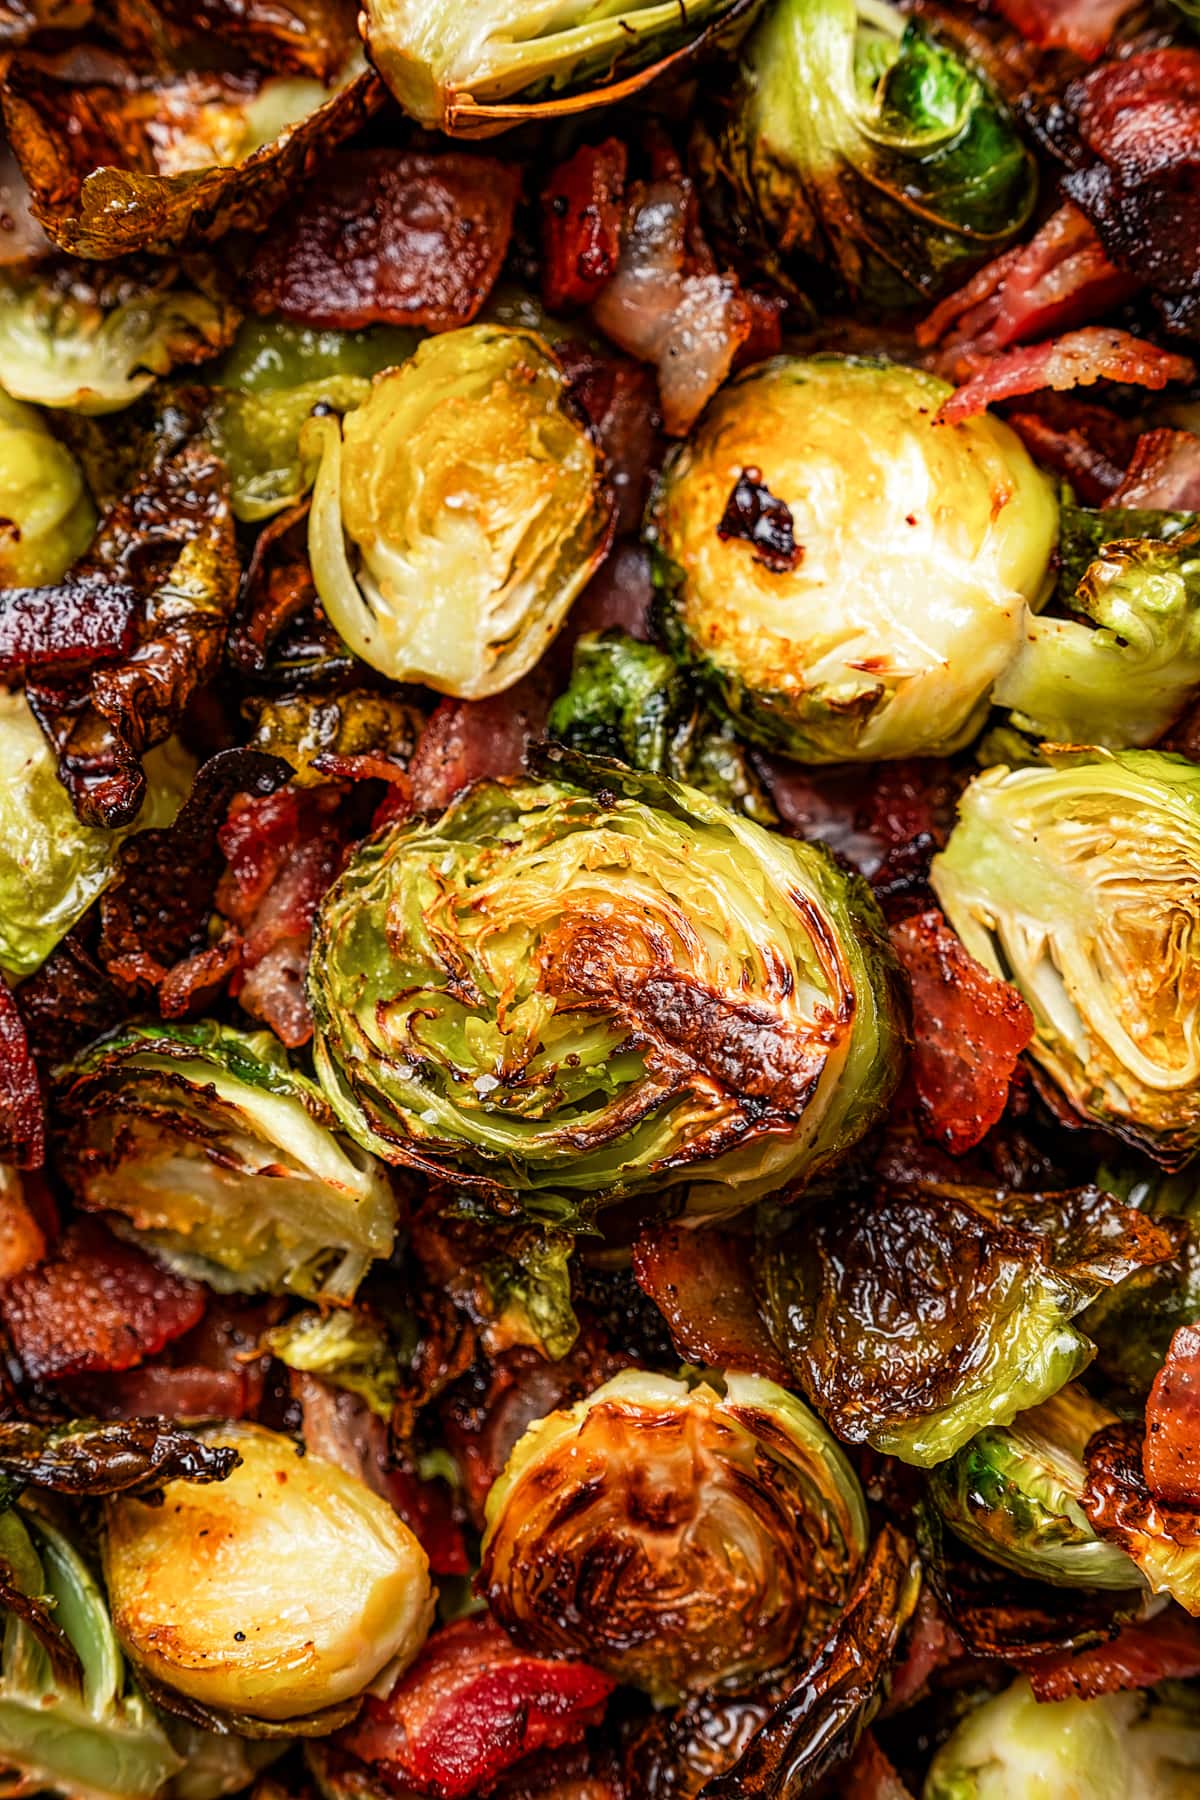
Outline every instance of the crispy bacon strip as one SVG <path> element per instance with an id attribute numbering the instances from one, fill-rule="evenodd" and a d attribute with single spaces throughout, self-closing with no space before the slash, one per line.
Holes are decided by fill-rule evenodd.
<path id="1" fill-rule="evenodd" d="M 675 1347 L 686 1359 L 721 1368 L 750 1371 L 786 1385 L 792 1380 L 789 1367 L 773 1343 L 756 1306 L 748 1241 L 719 1230 L 694 1230 L 673 1224 L 646 1226 L 634 1246 L 633 1271 L 639 1286 L 655 1303 L 667 1321 Z"/>
<path id="2" fill-rule="evenodd" d="M 52 1258 L 0 1285 L 0 1311 L 14 1351 L 28 1379 L 39 1381 L 128 1369 L 198 1323 L 206 1307 L 203 1285 L 171 1274 L 135 1248 L 116 1239 L 93 1219 L 72 1224 Z"/>
<path id="3" fill-rule="evenodd" d="M 342 1745 L 364 1761 L 383 1764 L 391 1778 L 447 1800 L 460 1800 L 486 1792 L 503 1772 L 531 1753 L 578 1742 L 588 1728 L 599 1723 L 614 1682 L 583 1662 L 544 1659 L 520 1650 L 490 1616 L 461 1619 L 437 1632 L 385 1702 L 369 1697 L 359 1721 L 339 1738 Z"/>
<path id="4" fill-rule="evenodd" d="M 598 146 L 584 145 L 554 170 L 542 195 L 543 297 L 550 312 L 589 305 L 615 272 L 620 252 L 628 150 L 621 140 L 611 137 Z"/>
<path id="5" fill-rule="evenodd" d="M 1191 432 L 1163 428 L 1144 433 L 1138 438 L 1132 459 L 1120 484 L 1105 502 L 1107 506 L 1188 511 L 1200 510 L 1200 437 Z"/>
<path id="6" fill-rule="evenodd" d="M 465 325 L 475 317 L 493 287 L 507 252 L 521 177 L 516 165 L 455 151 L 426 156 L 382 147 L 336 154 L 262 242 L 246 276 L 249 305 L 259 313 L 276 314 L 309 326 L 354 329 L 376 324 L 413 325 L 440 332 Z"/>
<path id="7" fill-rule="evenodd" d="M 0 1163 L 10 1163 L 19 1168 L 39 1168 L 45 1161 L 45 1128 L 42 1097 L 37 1071 L 29 1047 L 25 1024 L 13 993 L 0 973 Z"/>
<path id="8" fill-rule="evenodd" d="M 48 672 L 120 659 L 128 654 L 135 643 L 135 616 L 139 599 L 134 589 L 94 571 L 69 574 L 59 587 L 25 589 L 13 588 L 0 591 L 0 678 L 5 680 L 31 672 Z"/>
<path id="9" fill-rule="evenodd" d="M 1106 1693 L 1151 1686 L 1162 1680 L 1190 1678 L 1200 1673 L 1200 1623 L 1188 1617 L 1182 1610 L 1173 1607 L 1150 1620 L 1124 1625 L 1111 1640 L 1074 1652 L 1060 1652 L 1031 1663 L 1027 1671 L 1032 1691 L 1039 1702 L 1054 1702 L 1073 1697 L 1088 1700 Z"/>
<path id="10" fill-rule="evenodd" d="M 1164 1363 L 1153 1383 L 1146 1410 L 1146 1433 L 1143 1448 L 1143 1468 L 1147 1484 L 1159 1500 L 1200 1506 L 1200 1325 L 1186 1325 L 1175 1331 Z"/>
<path id="11" fill-rule="evenodd" d="M 1002 1115 L 1017 1061 L 1033 1035 L 1033 1016 L 1018 990 L 990 975 L 968 952 L 937 909 L 932 908 L 892 926 L 892 941 L 911 984 L 913 1003 L 913 1046 L 911 1064 L 922 1128 L 935 1141 L 957 1156 L 977 1145 Z"/>
<path id="12" fill-rule="evenodd" d="M 1116 328 L 1089 327 L 1037 345 L 1012 350 L 988 360 L 940 409 L 937 421 L 948 424 L 960 422 L 999 401 L 1048 388 L 1060 391 L 1090 385 L 1102 379 L 1158 390 L 1171 381 L 1190 381 L 1196 370 L 1191 360 Z"/>

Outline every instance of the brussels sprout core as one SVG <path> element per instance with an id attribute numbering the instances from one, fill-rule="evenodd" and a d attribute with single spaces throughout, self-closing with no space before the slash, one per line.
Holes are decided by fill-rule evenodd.
<path id="1" fill-rule="evenodd" d="M 1029 1053 L 1079 1113 L 1147 1150 L 1163 1167 L 1181 1167 L 1200 1147 L 1200 959 L 1197 954 L 1200 896 L 1200 767 L 1179 757 L 1144 750 L 1112 754 L 1094 750 L 1059 756 L 1051 767 L 992 768 L 972 782 L 961 800 L 959 822 L 932 870 L 933 885 L 950 921 L 969 950 L 990 970 L 1014 982 L 1033 1010 L 1036 1032 Z"/>
<path id="2" fill-rule="evenodd" d="M 581 1655 L 619 1679 L 645 1688 L 658 1702 L 719 1686 L 742 1687 L 816 1643 L 844 1605 L 867 1545 L 867 1519 L 858 1481 L 835 1442 L 802 1403 L 773 1383 L 748 1374 L 726 1376 L 723 1391 L 633 1370 L 618 1375 L 568 1411 L 554 1413 L 528 1428 L 488 1497 L 481 1577 L 491 1605 L 504 1624 L 543 1652 Z"/>
<path id="3" fill-rule="evenodd" d="M 724 1211 L 808 1177 L 860 1136 L 892 1092 L 904 1029 L 894 969 L 872 898 L 817 847 L 778 838 L 692 788 L 560 751 L 552 764 L 593 785 L 480 782 L 435 822 L 410 821 L 366 842 L 326 897 L 318 919 L 309 974 L 318 1076 L 349 1132 L 381 1156 L 493 1190 L 605 1198 L 690 1181 L 692 1207 Z"/>
<path id="4" fill-rule="evenodd" d="M 182 1482 L 168 1484 L 160 1507 L 121 1497 L 106 1506 L 105 1570 L 116 1631 L 126 1652 L 152 1679 L 210 1708 L 268 1722 L 306 1718 L 356 1697 L 387 1668 L 407 1666 L 420 1648 L 432 1620 L 433 1602 L 424 1552 L 389 1504 L 346 1473 L 258 1425 L 230 1425 L 209 1433 L 210 1441 L 234 1445 L 242 1463 L 224 1482 L 204 1489 Z"/>
<path id="5" fill-rule="evenodd" d="M 992 683 L 1016 653 L 1028 605 L 1040 604 L 1055 540 L 1058 508 L 1051 487 L 1007 425 L 983 414 L 953 428 L 933 423 L 949 388 L 934 377 L 899 366 L 833 356 L 808 359 L 781 357 L 755 367 L 724 387 L 664 472 L 650 512 L 667 630 L 676 649 L 695 665 L 740 730 L 756 741 L 808 761 L 866 760 L 948 752 L 967 742 L 980 725 Z M 789 512 L 792 555 L 764 554 L 753 533 L 729 530 L 730 511 L 749 471 L 757 471 L 773 503 Z"/>
<path id="6" fill-rule="evenodd" d="M 380 375 L 368 399 L 340 423 L 329 416 L 311 420 L 301 437 L 301 451 L 321 453 L 309 526 L 309 548 L 317 591 L 331 622 L 357 656 L 396 680 L 423 682 L 448 694 L 475 699 L 508 688 L 534 665 L 563 622 L 570 605 L 602 558 L 611 534 L 612 509 L 599 454 L 585 427 L 568 407 L 565 375 L 543 341 L 532 333 L 477 325 L 430 338 L 407 365 Z"/>

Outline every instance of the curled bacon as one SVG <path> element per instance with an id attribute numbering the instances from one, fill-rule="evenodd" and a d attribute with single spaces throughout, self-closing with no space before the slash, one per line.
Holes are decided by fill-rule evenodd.
<path id="1" fill-rule="evenodd" d="M 772 1341 L 756 1305 L 749 1242 L 730 1233 L 713 1229 L 691 1230 L 676 1224 L 646 1226 L 634 1246 L 633 1267 L 638 1286 L 654 1301 L 668 1323 L 675 1348 L 688 1360 L 725 1369 L 750 1371 L 786 1385 L 791 1381 L 790 1368 Z"/>
<path id="2" fill-rule="evenodd" d="M 1188 1324 L 1175 1331 L 1165 1361 L 1152 1386 L 1146 1409 L 1146 1433 L 1143 1446 L 1143 1469 L 1148 1486 L 1159 1500 L 1200 1506 L 1200 1327 Z"/>
<path id="3" fill-rule="evenodd" d="M 999 401 L 1048 388 L 1060 391 L 1090 385 L 1102 379 L 1160 390 L 1171 381 L 1189 381 L 1195 373 L 1193 361 L 1116 328 L 1089 327 L 1037 345 L 1015 349 L 992 358 L 945 402 L 937 416 L 940 423 L 958 423 Z"/>
<path id="4" fill-rule="evenodd" d="M 256 312 L 279 315 L 309 326 L 355 329 L 375 324 L 412 325 L 439 332 L 462 326 L 474 319 L 494 285 L 507 252 L 520 185 L 520 169 L 497 159 L 456 152 L 425 156 L 385 147 L 336 154 L 262 243 L 246 276 L 249 303 Z"/>

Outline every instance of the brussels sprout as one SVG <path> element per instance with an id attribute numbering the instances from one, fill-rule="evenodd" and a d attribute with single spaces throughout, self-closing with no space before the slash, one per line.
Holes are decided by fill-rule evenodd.
<path id="1" fill-rule="evenodd" d="M 771 1381 L 752 1375 L 727 1375 L 719 1388 L 627 1369 L 572 1407 L 530 1425 L 488 1495 L 480 1584 L 500 1622 L 544 1654 L 579 1654 L 618 1679 L 642 1687 L 659 1703 L 718 1686 L 747 1687 L 819 1641 L 843 1607 L 867 1548 L 867 1517 L 858 1481 L 838 1446 L 801 1402 Z"/>
<path id="2" fill-rule="evenodd" d="M 334 1312 L 302 1311 L 266 1332 L 262 1346 L 292 1370 L 315 1374 L 331 1384 L 364 1399 L 372 1411 L 385 1420 L 392 1418 L 402 1371 L 397 1351 L 380 1325 L 359 1307 Z"/>
<path id="3" fill-rule="evenodd" d="M 986 414 L 949 428 L 933 420 L 949 388 L 931 375 L 881 362 L 833 356 L 808 359 L 781 357 L 756 366 L 726 385 L 663 472 L 650 512 L 666 631 L 744 736 L 807 761 L 869 760 L 951 752 L 979 730 L 992 684 L 1018 649 L 1027 604 L 1040 604 L 1057 532 L 1054 491 L 1008 426 Z M 779 530 L 771 545 L 764 542 L 761 520 L 768 506 Z"/>
<path id="4" fill-rule="evenodd" d="M 420 1648 L 434 1615 L 425 1553 L 388 1503 L 345 1472 L 259 1425 L 228 1425 L 207 1434 L 211 1441 L 235 1446 L 242 1462 L 228 1479 L 212 1489 L 172 1483 L 158 1508 L 126 1496 L 105 1503 L 104 1565 L 116 1631 L 126 1653 L 145 1677 L 214 1711 L 253 1721 L 315 1722 L 353 1700 L 386 1671 L 406 1667 Z"/>
<path id="5" fill-rule="evenodd" d="M 1097 1363 L 1109 1379 L 1135 1392 L 1146 1394 L 1162 1366 L 1177 1328 L 1200 1318 L 1200 1188 L 1194 1167 L 1182 1173 L 1167 1174 L 1151 1165 L 1099 1171 L 1099 1184 L 1168 1226 L 1175 1219 L 1183 1228 L 1177 1252 L 1168 1263 L 1139 1272 L 1095 1300 L 1080 1322 L 1097 1345 Z"/>
<path id="6" fill-rule="evenodd" d="M 944 1519 L 970 1548 L 1020 1574 L 1059 1586 L 1126 1589 L 1142 1585 L 1136 1566 L 1120 1548 L 1097 1536 L 1080 1504 L 1087 1484 L 1083 1455 L 1088 1439 L 1115 1417 L 1073 1383 L 1037 1407 L 1018 1415 L 1008 1427 L 988 1427 L 930 1475 L 931 1493 Z"/>
<path id="7" fill-rule="evenodd" d="M 546 761 L 568 779 L 477 783 L 436 822 L 413 820 L 376 835 L 358 849 L 319 911 L 309 974 L 317 1074 L 350 1134 L 387 1159 L 458 1179 L 485 1192 L 609 1197 L 689 1182 L 693 1207 L 725 1211 L 809 1177 L 859 1138 L 891 1097 L 905 1030 L 895 967 L 870 893 L 836 867 L 823 848 L 776 837 L 691 788 L 557 751 Z"/>
<path id="8" fill-rule="evenodd" d="M 1149 539 L 1108 541 L 1081 581 L 1070 608 L 1092 622 L 1048 617 L 1030 618 L 1017 656 L 995 685 L 993 701 L 1011 709 L 1019 728 L 1059 743 L 1089 743 L 1116 749 L 1149 744 L 1162 735 L 1184 709 L 1200 680 L 1200 530 L 1190 530 L 1168 541 Z"/>
<path id="9" fill-rule="evenodd" d="M 424 682 L 442 692 L 472 699 L 498 693 L 529 671 L 557 632 L 572 602 L 606 553 L 612 530 L 612 506 L 599 451 L 567 403 L 567 379 L 545 343 L 534 334 L 474 325 L 429 339 L 406 366 L 378 377 L 369 398 L 341 423 L 328 416 L 311 420 L 302 434 L 301 451 L 320 455 L 309 525 L 309 549 L 316 589 L 330 621 L 357 656 L 395 680 Z"/>
<path id="10" fill-rule="evenodd" d="M 624 0 L 477 0 L 467 9 L 453 0 L 364 0 L 363 29 L 370 56 L 401 105 L 421 123 L 464 138 L 493 135 L 523 121 L 581 111 L 626 97 L 684 57 L 726 21 L 733 21 L 753 7 L 750 0 Z"/>
<path id="11" fill-rule="evenodd" d="M 427 716 L 399 695 L 364 689 L 353 689 L 339 693 L 283 695 L 269 700 L 253 697 L 243 703 L 243 710 L 254 720 L 253 745 L 264 752 L 278 756 L 293 769 L 292 785 L 297 788 L 317 786 L 331 780 L 321 761 L 326 756 L 344 757 L 370 753 L 403 766 L 410 760 Z"/>
<path id="12" fill-rule="evenodd" d="M 566 1357 L 578 1338 L 580 1324 L 573 1306 L 569 1261 L 575 1242 L 568 1232 L 534 1229 L 519 1235 L 511 1253 L 485 1261 L 480 1271 L 487 1302 L 484 1341 L 489 1350 L 497 1351 L 516 1344 L 532 1345 L 551 1361 Z"/>
<path id="13" fill-rule="evenodd" d="M 0 391 L 0 586 L 37 586 L 57 582 L 90 544 L 97 517 L 78 466 L 68 450 L 53 437 L 37 411 Z"/>
<path id="14" fill-rule="evenodd" d="M 718 212 L 726 211 L 739 237 L 747 238 L 774 277 L 802 290 L 822 264 L 848 295 L 881 307 L 912 306 L 961 281 L 968 265 L 997 253 L 1028 220 L 1036 197 L 1036 166 L 1001 99 L 952 47 L 886 0 L 775 0 L 744 46 L 741 77 L 712 132 L 700 139 L 699 156 Z"/>
<path id="15" fill-rule="evenodd" d="M 82 1556 L 43 1511 L 31 1504 L 0 1513 L 0 1558 L 4 1564 L 0 1606 L 5 1608 L 0 1665 L 0 1791 L 10 1795 L 57 1795 L 66 1800 L 151 1800 L 184 1765 L 150 1706 L 129 1682 L 104 1599 Z"/>
<path id="16" fill-rule="evenodd" d="M 117 850 L 130 831 L 170 825 L 187 795 L 194 770 L 191 761 L 173 739 L 146 756 L 147 795 L 133 827 L 115 831 L 81 824 L 58 777 L 55 758 L 22 693 L 0 689 L 0 968 L 21 977 L 35 970 L 108 883 L 115 871 Z"/>
<path id="17" fill-rule="evenodd" d="M 119 1226 L 179 1272 L 201 1278 L 221 1292 L 291 1291 L 327 1300 L 348 1302 L 371 1261 L 391 1252 L 396 1208 L 385 1170 L 335 1133 L 333 1115 L 312 1083 L 292 1068 L 271 1032 L 248 1034 L 207 1021 L 194 1025 L 130 1025 L 86 1048 L 58 1074 L 63 1125 L 62 1168 L 80 1204 L 114 1214 Z"/>
<path id="18" fill-rule="evenodd" d="M 1033 1010 L 1036 1032 L 1028 1053 L 1080 1114 L 1144 1149 L 1165 1168 L 1181 1167 L 1200 1145 L 1200 965 L 1196 953 L 1200 855 L 1200 768 L 1180 757 L 1149 751 L 1084 751 L 1053 757 L 1051 767 L 990 768 L 967 787 L 947 849 L 932 863 L 932 884 L 951 923 L 970 952 L 993 973 L 1014 983 Z"/>
<path id="19" fill-rule="evenodd" d="M 7 273 L 0 276 L 0 384 L 18 399 L 89 414 L 105 414 L 124 409 L 177 364 L 198 362 L 217 354 L 230 342 L 239 316 L 229 304 L 193 288 L 164 281 L 154 285 L 119 278 L 106 289 L 89 289 L 72 268 L 66 277 Z"/>
<path id="20" fill-rule="evenodd" d="M 1200 1775 L 1200 1698 L 1195 1689 L 1168 1682 L 1147 1690 L 1106 1694 L 1091 1700 L 1036 1701 L 1028 1681 L 1023 1678 L 969 1712 L 934 1757 L 923 1791 L 923 1800 L 1127 1800 L 1185 1800 L 1196 1793 Z"/>

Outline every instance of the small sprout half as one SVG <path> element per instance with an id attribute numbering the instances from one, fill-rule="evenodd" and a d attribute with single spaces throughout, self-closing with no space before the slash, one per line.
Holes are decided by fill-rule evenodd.
<path id="1" fill-rule="evenodd" d="M 986 968 L 1016 985 L 1034 1013 L 1036 1032 L 1028 1053 L 1079 1114 L 1143 1148 L 1165 1168 L 1179 1168 L 1195 1154 L 1200 1136 L 1200 768 L 1180 757 L 1149 751 L 1083 751 L 1056 755 L 1049 766 L 989 769 L 971 783 L 962 798 L 958 823 L 932 870 L 933 887 L 955 931 Z"/>
<path id="2" fill-rule="evenodd" d="M 420 682 L 457 697 L 478 698 L 507 689 L 536 664 L 608 547 L 613 510 L 599 451 L 569 402 L 566 377 L 546 344 L 533 333 L 479 325 L 429 338 L 409 363 L 378 376 L 368 399 L 342 419 L 315 417 L 301 434 L 301 453 L 320 455 L 309 525 L 309 550 L 317 592 L 329 618 L 352 652 L 394 680 Z"/>
<path id="3" fill-rule="evenodd" d="M 206 1021 L 190 1026 L 130 1026 L 88 1047 L 58 1073 L 63 1131 L 62 1171 L 80 1204 L 113 1214 L 119 1226 L 178 1271 L 226 1292 L 294 1291 L 317 1299 L 348 1302 L 372 1260 L 390 1254 L 396 1207 L 386 1170 L 335 1131 L 335 1119 L 314 1085 L 291 1067 L 271 1032 L 247 1034 Z"/>
<path id="4" fill-rule="evenodd" d="M 49 585 L 57 582 L 90 545 L 97 516 L 78 465 L 69 451 L 51 433 L 37 410 L 0 391 L 0 587 Z"/>
<path id="5" fill-rule="evenodd" d="M 1027 609 L 1042 600 L 1058 523 L 1054 491 L 1008 426 L 987 414 L 950 428 L 934 420 L 950 388 L 930 375 L 888 363 L 830 356 L 772 359 L 726 384 L 664 471 L 649 515 L 668 634 L 742 732 L 759 743 L 807 761 L 871 760 L 950 752 L 968 742 L 982 723 L 991 687 L 1018 648 Z M 787 509 L 791 523 L 786 556 L 762 540 L 762 508 L 753 524 L 741 499 L 748 479 Z"/>
<path id="6" fill-rule="evenodd" d="M 425 1553 L 388 1503 L 345 1472 L 258 1425 L 229 1425 L 209 1433 L 212 1441 L 234 1446 L 242 1457 L 239 1467 L 218 1486 L 170 1483 L 159 1507 L 124 1497 L 106 1503 L 105 1570 L 116 1630 L 127 1655 L 152 1680 L 216 1712 L 275 1722 L 312 1718 L 355 1698 L 386 1671 L 407 1666 L 424 1642 L 434 1611 Z"/>
<path id="7" fill-rule="evenodd" d="M 835 1441 L 801 1402 L 769 1380 L 732 1374 L 713 1387 L 629 1369 L 576 1405 L 529 1426 L 488 1497 L 481 1580 L 491 1606 L 506 1627 L 545 1654 L 579 1654 L 618 1679 L 642 1687 L 659 1702 L 721 1686 L 743 1688 L 820 1640 L 846 1602 L 867 1549 L 867 1520 L 858 1481 Z"/>

